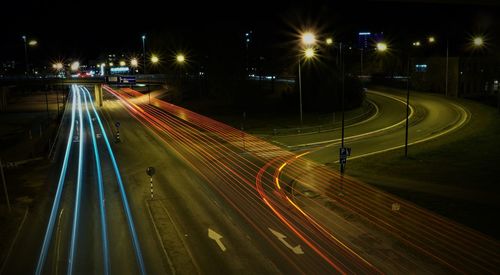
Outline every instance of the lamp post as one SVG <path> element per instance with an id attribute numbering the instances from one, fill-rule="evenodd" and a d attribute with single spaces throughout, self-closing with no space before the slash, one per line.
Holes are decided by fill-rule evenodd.
<path id="1" fill-rule="evenodd" d="M 58 78 L 61 71 L 63 68 L 63 64 L 60 62 L 53 64 L 53 67 L 57 74 L 57 76 Z M 58 90 L 60 89 L 56 89 L 56 95 L 57 113 L 57 117 L 59 117 L 59 95 Z"/>
<path id="2" fill-rule="evenodd" d="M 154 65 L 158 63 L 159 63 L 160 60 L 159 59 L 156 55 L 153 54 L 151 57 L 151 63 Z M 150 97 L 150 93 L 151 93 L 149 85 L 147 86 L 148 88 L 148 98 L 149 104 L 151 104 Z"/>
<path id="3" fill-rule="evenodd" d="M 26 68 L 25 75 L 28 76 L 29 68 L 28 61 L 27 44 L 27 39 L 25 35 L 23 35 L 22 38 L 24 42 L 24 46 L 25 60 L 25 64 Z"/>
<path id="4" fill-rule="evenodd" d="M 406 96 L 406 103 L 405 136 L 405 157 L 409 156 L 408 155 L 408 139 L 409 119 L 409 115 L 410 107 L 409 103 L 410 97 L 410 66 L 411 60 L 409 51 L 408 51 L 406 77 L 406 86 L 407 91 Z M 387 44 L 383 42 L 379 42 L 376 46 L 376 50 L 379 52 L 385 52 L 389 49 L 388 48 Z M 413 46 L 418 47 L 421 45 L 419 41 L 411 43 Z"/>
<path id="5" fill-rule="evenodd" d="M 138 66 L 138 60 L 136 58 L 132 58 L 130 61 L 130 65 L 133 69 L 133 73 L 135 74 L 135 72 Z"/>
<path id="6" fill-rule="evenodd" d="M 145 47 L 145 43 L 146 35 L 142 35 L 142 39 L 143 53 L 143 74 L 146 74 L 146 60 Z"/>
<path id="7" fill-rule="evenodd" d="M 304 51 L 305 57 L 308 59 L 313 57 L 315 53 L 313 48 L 311 47 L 316 41 L 315 35 L 311 32 L 307 32 L 301 35 L 302 43 L 307 47 Z M 298 70 L 299 78 L 299 100 L 300 118 L 300 122 L 302 128 L 303 122 L 303 118 L 302 97 L 302 93 L 301 66 L 302 54 L 299 58 Z"/>
<path id="8" fill-rule="evenodd" d="M 185 61 L 185 56 L 181 53 L 180 53 L 176 55 L 176 61 L 177 63 L 180 67 L 179 86 L 181 86 L 183 81 L 183 69 Z"/>

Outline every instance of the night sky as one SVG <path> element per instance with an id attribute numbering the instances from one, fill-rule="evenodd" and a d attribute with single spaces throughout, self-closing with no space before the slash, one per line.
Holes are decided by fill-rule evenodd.
<path id="1" fill-rule="evenodd" d="M 392 40 L 413 39 L 430 33 L 460 41 L 475 33 L 486 33 L 492 42 L 496 41 L 500 27 L 500 6 L 494 0 L 469 1 L 349 1 L 350 4 L 337 4 L 344 1 L 233 1 L 229 4 L 206 1 L 202 3 L 183 1 L 179 3 L 165 1 L 160 5 L 154 1 L 142 0 L 130 5 L 125 1 L 57 1 L 2 1 L 2 10 L 0 34 L 2 38 L 0 60 L 23 59 L 23 34 L 38 40 L 39 46 L 32 55 L 39 60 L 76 57 L 87 59 L 93 59 L 103 52 L 114 51 L 141 52 L 140 35 L 147 33 L 149 48 L 167 52 L 173 49 L 181 49 L 208 56 L 211 51 L 233 47 L 242 41 L 243 32 L 253 29 L 262 45 L 278 50 L 292 40 L 295 26 L 315 26 L 325 32 L 330 32 L 341 39 L 355 41 L 357 31 L 382 32 Z"/>

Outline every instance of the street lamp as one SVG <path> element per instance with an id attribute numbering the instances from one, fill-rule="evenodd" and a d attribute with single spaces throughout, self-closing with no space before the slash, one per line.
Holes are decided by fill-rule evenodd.
<path id="1" fill-rule="evenodd" d="M 484 39 L 482 37 L 478 36 L 472 39 L 473 47 L 478 48 L 482 47 L 484 44 Z"/>
<path id="2" fill-rule="evenodd" d="M 178 54 L 176 57 L 177 62 L 179 63 L 183 63 L 185 60 L 185 56 L 182 54 Z"/>
<path id="3" fill-rule="evenodd" d="M 134 68 L 138 67 L 138 60 L 136 58 L 132 58 L 130 62 L 131 67 L 135 67 Z"/>
<path id="4" fill-rule="evenodd" d="M 315 53 L 314 54 L 314 49 L 311 47 L 316 41 L 315 35 L 311 32 L 304 32 L 301 37 L 302 43 L 306 48 L 304 51 L 304 55 L 306 59 L 309 59 L 313 57 Z M 300 119 L 301 127 L 303 124 L 303 114 L 302 101 L 301 68 L 301 64 L 302 56 L 300 56 L 299 59 L 299 65 L 298 69 L 299 79 L 299 99 L 300 115 Z"/>
<path id="5" fill-rule="evenodd" d="M 130 65 L 133 69 L 133 70 L 134 75 L 137 71 L 138 64 L 138 60 L 136 58 L 132 58 L 130 61 Z"/>
<path id="6" fill-rule="evenodd" d="M 27 38 L 24 34 L 22 37 L 22 38 L 24 42 L 25 59 L 26 67 L 26 73 L 25 71 L 26 76 L 29 76 L 29 70 L 28 53 L 28 45 L 32 47 L 37 46 L 38 42 L 35 40 L 30 40 L 28 43 Z"/>
<path id="7" fill-rule="evenodd" d="M 63 68 L 63 64 L 61 62 L 57 62 L 52 65 L 53 69 L 57 72 L 57 77 L 59 77 L 60 73 Z M 56 95 L 57 113 L 57 117 L 59 117 L 59 96 L 58 89 L 56 89 Z"/>
<path id="8" fill-rule="evenodd" d="M 70 67 L 71 71 L 75 71 L 74 72 L 78 71 L 79 67 L 80 67 L 80 63 L 77 61 L 76 61 L 72 63 Z"/>
<path id="9" fill-rule="evenodd" d="M 124 66 L 126 65 L 126 62 L 122 60 L 122 61 L 119 62 L 119 65 L 123 67 Z"/>
<path id="10" fill-rule="evenodd" d="M 146 35 L 142 35 L 142 39 L 143 53 L 143 74 L 146 74 L 146 60 L 145 47 L 145 43 Z"/>
<path id="11" fill-rule="evenodd" d="M 380 42 L 376 44 L 376 50 L 379 52 L 384 52 L 388 50 L 388 47 L 386 43 L 384 42 Z"/>
<path id="12" fill-rule="evenodd" d="M 159 62 L 159 58 L 155 55 L 152 55 L 151 57 L 151 61 L 154 65 L 155 64 Z"/>

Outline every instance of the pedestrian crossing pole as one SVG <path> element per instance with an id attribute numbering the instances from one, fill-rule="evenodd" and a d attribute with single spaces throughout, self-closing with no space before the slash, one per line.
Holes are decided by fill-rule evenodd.
<path id="1" fill-rule="evenodd" d="M 154 197 L 153 188 L 153 178 L 151 175 L 150 180 L 150 189 L 151 199 L 152 201 Z"/>
<path id="2" fill-rule="evenodd" d="M 151 200 L 155 199 L 154 198 L 153 187 L 153 176 L 155 173 L 155 168 L 153 167 L 148 167 L 146 170 L 147 175 L 150 177 L 150 192 Z"/>
<path id="3" fill-rule="evenodd" d="M 116 128 L 116 141 L 117 143 L 120 142 L 120 132 L 119 130 L 120 124 L 121 123 L 117 121 L 115 124 Z"/>

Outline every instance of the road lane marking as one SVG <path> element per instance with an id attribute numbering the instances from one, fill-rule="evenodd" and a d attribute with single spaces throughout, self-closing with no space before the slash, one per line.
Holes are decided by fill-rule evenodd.
<path id="1" fill-rule="evenodd" d="M 285 235 L 270 228 L 268 228 L 285 246 L 291 250 L 296 254 L 304 254 L 304 253 L 300 245 L 301 244 L 296 245 L 295 247 L 291 245 L 285 240 L 286 236 Z"/>
<path id="2" fill-rule="evenodd" d="M 209 228 L 208 229 L 208 237 L 214 240 L 220 248 L 222 251 L 226 251 L 226 247 L 224 245 L 221 240 L 223 237 L 219 234 L 213 230 Z"/>

